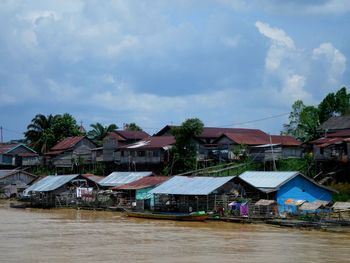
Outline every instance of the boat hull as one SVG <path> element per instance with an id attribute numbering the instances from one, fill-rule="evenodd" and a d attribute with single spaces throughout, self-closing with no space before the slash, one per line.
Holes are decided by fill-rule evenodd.
<path id="1" fill-rule="evenodd" d="M 144 218 L 153 219 L 173 220 L 182 221 L 203 221 L 207 219 L 209 215 L 205 214 L 186 214 L 166 213 L 156 213 L 142 212 L 138 212 L 128 211 L 127 214 L 130 217 Z"/>

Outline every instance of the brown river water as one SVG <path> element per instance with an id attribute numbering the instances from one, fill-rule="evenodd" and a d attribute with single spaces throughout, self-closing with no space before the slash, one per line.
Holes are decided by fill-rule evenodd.
<path id="1" fill-rule="evenodd" d="M 256 224 L 243 224 L 220 222 L 180 222 L 129 218 L 117 212 L 88 211 L 69 209 L 54 209 L 50 210 L 9 208 L 8 203 L 0 203 L 0 262 L 149 262 L 320 262 L 350 262 L 350 233 L 336 233 L 330 232 L 290 229 L 272 226 Z"/>

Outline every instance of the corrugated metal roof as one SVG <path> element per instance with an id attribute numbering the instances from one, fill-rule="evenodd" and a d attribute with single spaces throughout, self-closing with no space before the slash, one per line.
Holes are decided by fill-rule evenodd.
<path id="1" fill-rule="evenodd" d="M 240 178 L 256 188 L 277 188 L 284 183 L 290 180 L 299 174 L 298 172 L 279 172 L 271 171 L 267 172 L 263 171 L 248 171 L 238 176 Z"/>
<path id="2" fill-rule="evenodd" d="M 55 190 L 74 179 L 80 175 L 77 174 L 73 174 L 75 175 L 67 175 L 47 176 L 32 185 L 24 191 L 24 195 L 27 196 L 29 192 L 46 192 Z"/>
<path id="3" fill-rule="evenodd" d="M 147 176 L 149 176 L 153 174 L 152 172 L 114 172 L 109 175 L 99 182 L 100 185 L 108 187 L 117 186 L 133 182 Z"/>
<path id="4" fill-rule="evenodd" d="M 144 177 L 140 179 L 130 183 L 115 187 L 111 188 L 114 190 L 134 190 L 146 188 L 155 186 L 160 184 L 170 179 L 172 177 L 162 176 L 151 176 L 147 177 Z"/>
<path id="5" fill-rule="evenodd" d="M 82 140 L 85 136 L 76 136 L 74 137 L 68 137 L 58 143 L 53 147 L 49 150 L 51 151 L 64 150 L 68 149 L 72 147 Z"/>
<path id="6" fill-rule="evenodd" d="M 214 191 L 228 182 L 235 177 L 234 176 L 222 177 L 194 177 L 178 176 L 174 176 L 174 177 L 163 183 L 150 191 L 150 194 L 161 194 L 184 195 L 207 195 Z"/>
<path id="7" fill-rule="evenodd" d="M 301 142 L 297 140 L 297 139 L 292 136 L 284 135 L 271 135 L 271 137 L 272 143 L 276 144 L 280 144 L 284 146 L 300 146 L 301 144 Z"/>
<path id="8" fill-rule="evenodd" d="M 302 204 L 299 208 L 300 210 L 307 211 L 311 211 L 319 209 L 324 207 L 329 204 L 329 201 L 318 200 L 316 201 L 310 202 L 306 202 Z"/>
<path id="9" fill-rule="evenodd" d="M 130 144 L 120 147 L 122 149 L 155 149 L 167 147 L 172 145 L 175 143 L 175 139 L 174 136 L 153 136 L 144 140 L 131 144 Z"/>
<path id="10" fill-rule="evenodd" d="M 0 178 L 3 178 L 10 174 L 14 172 L 16 170 L 0 170 Z"/>
<path id="11" fill-rule="evenodd" d="M 117 131 L 112 131 L 115 133 L 128 140 L 141 140 L 146 138 L 150 136 L 149 134 L 143 131 L 138 131 L 120 130 L 115 130 Z"/>
<path id="12" fill-rule="evenodd" d="M 335 202 L 333 206 L 333 209 L 336 210 L 350 210 L 350 202 Z"/>

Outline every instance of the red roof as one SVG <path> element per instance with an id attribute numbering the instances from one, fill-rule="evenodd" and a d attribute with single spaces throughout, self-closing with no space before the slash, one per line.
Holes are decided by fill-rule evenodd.
<path id="1" fill-rule="evenodd" d="M 163 176 L 146 176 L 148 177 L 144 177 L 136 181 L 130 183 L 115 187 L 112 188 L 112 190 L 134 190 L 146 188 L 156 186 L 168 180 L 173 177 Z"/>
<path id="2" fill-rule="evenodd" d="M 228 137 L 230 139 L 238 144 L 255 145 L 260 145 L 270 143 L 269 141 L 269 137 L 266 133 L 266 136 L 258 134 L 253 134 L 235 133 L 225 133 L 224 135 Z"/>
<path id="3" fill-rule="evenodd" d="M 153 137 L 148 137 L 147 139 L 131 144 L 130 144 L 120 147 L 122 149 L 154 149 L 166 147 L 174 144 L 175 142 L 175 138 L 172 136 L 151 136 Z"/>
<path id="4" fill-rule="evenodd" d="M 229 134 L 227 133 L 234 134 L 245 134 L 243 135 L 250 134 L 248 135 L 252 136 L 260 137 L 267 136 L 269 135 L 260 130 L 256 129 L 236 128 L 221 128 L 209 127 L 205 127 L 204 126 L 202 134 L 197 137 L 202 138 L 217 138 L 221 136 L 223 134 Z"/>
<path id="5" fill-rule="evenodd" d="M 327 133 L 326 136 L 329 137 L 350 137 L 350 130 L 341 130 L 343 131 L 339 131 L 332 133 Z"/>
<path id="6" fill-rule="evenodd" d="M 129 140 L 141 140 L 146 138 L 150 136 L 149 134 L 143 131 L 134 131 L 122 130 L 119 130 L 112 132 L 115 133 L 119 135 L 123 138 Z"/>
<path id="7" fill-rule="evenodd" d="M 50 149 L 50 151 L 62 150 L 66 150 L 71 148 L 73 147 L 82 140 L 85 136 L 76 136 L 74 137 L 68 137 L 63 140 Z"/>
<path id="8" fill-rule="evenodd" d="M 350 139 L 350 138 L 332 138 L 325 137 L 315 140 L 310 142 L 310 143 L 315 144 L 322 148 L 333 144 L 340 143 L 345 141 L 345 142 Z"/>
<path id="9" fill-rule="evenodd" d="M 100 176 L 99 176 L 92 174 L 82 174 L 82 176 L 91 180 L 98 183 L 100 181 L 106 177 Z"/>
<path id="10" fill-rule="evenodd" d="M 0 154 L 6 153 L 12 149 L 19 145 L 20 144 L 1 144 L 0 142 Z"/>
<path id="11" fill-rule="evenodd" d="M 0 143 L 0 154 L 8 153 L 18 147 L 22 147 L 21 146 L 25 148 L 31 153 L 36 154 L 36 152 L 32 149 L 26 145 L 22 143 L 11 143 L 13 144 Z"/>
<path id="12" fill-rule="evenodd" d="M 86 137 L 84 136 L 76 136 L 74 137 L 68 137 L 63 140 L 55 145 L 55 146 L 51 148 L 47 154 L 50 155 L 55 155 L 63 152 L 72 148 L 73 147 L 83 139 Z"/>
<path id="13" fill-rule="evenodd" d="M 302 143 L 292 136 L 282 135 L 271 135 L 271 139 L 273 144 L 280 144 L 286 146 L 300 146 Z"/>

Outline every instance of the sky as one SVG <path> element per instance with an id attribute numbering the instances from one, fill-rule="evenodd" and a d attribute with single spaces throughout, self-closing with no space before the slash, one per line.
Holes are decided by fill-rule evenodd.
<path id="1" fill-rule="evenodd" d="M 98 122 L 107 125 L 114 123 L 121 127 L 126 123 L 135 122 L 151 135 L 168 124 L 178 125 L 188 118 L 200 118 L 206 126 L 254 128 L 273 134 L 279 134 L 288 118 L 293 102 L 300 99 L 307 105 L 317 105 L 328 93 L 337 91 L 343 86 L 350 87 L 349 61 L 350 55 L 350 0 L 216 0 L 167 0 L 85 0 L 0 0 L 0 124 L 3 128 L 3 141 L 22 138 L 27 126 L 36 114 L 58 114 L 69 113 L 89 131 L 90 124 Z"/>

